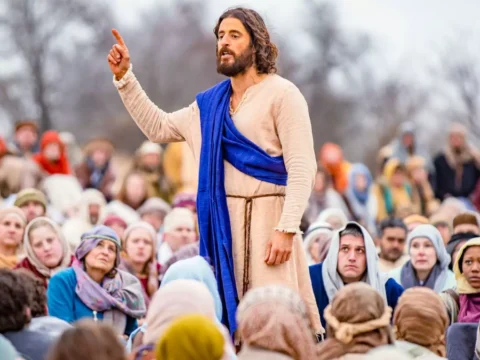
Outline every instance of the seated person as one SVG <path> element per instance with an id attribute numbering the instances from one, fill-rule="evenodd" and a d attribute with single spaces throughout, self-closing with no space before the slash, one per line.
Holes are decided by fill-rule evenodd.
<path id="1" fill-rule="evenodd" d="M 339 290 L 346 285 L 355 282 L 366 282 L 378 291 L 392 309 L 396 307 L 398 299 L 403 292 L 403 288 L 396 281 L 381 273 L 378 268 L 378 258 L 373 240 L 369 233 L 360 225 L 354 222 L 349 222 L 343 229 L 336 233 L 331 243 L 330 249 L 324 262 L 316 265 L 310 266 L 310 275 L 322 325 L 326 326 L 325 320 L 323 314 L 325 309 Z"/>
<path id="2" fill-rule="evenodd" d="M 411 259 L 401 267 L 394 270 L 389 274 L 405 289 L 420 286 L 428 287 L 438 293 L 455 287 L 455 277 L 452 271 L 447 268 L 450 262 L 450 257 L 445 248 L 441 234 L 433 225 L 419 225 L 408 235 L 407 242 L 407 249 Z"/>
<path id="3" fill-rule="evenodd" d="M 465 323 L 478 323 L 480 320 L 480 239 L 476 238 L 468 241 L 463 245 L 458 254 L 457 259 L 454 265 L 454 269 L 457 285 L 455 289 L 449 289 L 441 294 L 442 299 L 445 303 L 451 324 L 456 322 Z"/>

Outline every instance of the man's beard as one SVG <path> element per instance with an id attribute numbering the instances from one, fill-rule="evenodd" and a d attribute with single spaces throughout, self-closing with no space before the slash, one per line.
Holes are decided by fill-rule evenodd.
<path id="1" fill-rule="evenodd" d="M 401 251 L 391 250 L 387 251 L 381 251 L 382 257 L 386 260 L 391 262 L 395 262 L 401 258 L 403 254 Z"/>
<path id="2" fill-rule="evenodd" d="M 238 56 L 236 55 L 230 50 L 226 48 L 222 48 L 219 52 L 217 50 L 217 72 L 224 75 L 228 77 L 234 77 L 240 74 L 244 73 L 253 65 L 254 61 L 253 51 L 253 47 L 249 46 L 245 51 Z M 227 51 L 234 59 L 233 63 L 222 63 L 221 58 L 223 52 Z"/>

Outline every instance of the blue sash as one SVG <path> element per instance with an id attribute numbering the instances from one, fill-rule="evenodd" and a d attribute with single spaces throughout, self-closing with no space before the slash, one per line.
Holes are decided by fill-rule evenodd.
<path id="1" fill-rule="evenodd" d="M 232 248 L 232 236 L 225 187 L 224 160 L 228 161 L 238 170 L 261 181 L 286 186 L 287 182 L 287 173 L 282 156 L 272 157 L 259 147 L 240 133 L 236 128 L 229 114 L 230 98 L 232 90 L 230 80 L 225 80 L 208 90 L 197 95 L 196 99 L 200 112 L 201 131 L 202 141 L 200 157 L 199 182 L 197 200 L 197 207 L 200 237 L 200 255 L 208 259 L 213 266 L 223 304 L 223 322 L 233 335 L 236 329 L 235 315 L 238 302 L 234 271 Z"/>

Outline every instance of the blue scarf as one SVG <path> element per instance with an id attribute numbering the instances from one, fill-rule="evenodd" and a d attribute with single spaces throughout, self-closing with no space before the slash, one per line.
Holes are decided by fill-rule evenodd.
<path id="1" fill-rule="evenodd" d="M 225 80 L 208 90 L 197 95 L 196 99 L 200 113 L 202 143 L 200 157 L 199 182 L 197 200 L 197 207 L 200 237 L 200 255 L 208 259 L 214 267 L 219 291 L 223 305 L 223 321 L 233 335 L 236 329 L 235 315 L 238 301 L 234 271 L 232 248 L 232 235 L 226 198 L 224 168 L 224 160 L 228 161 L 238 170 L 261 181 L 286 186 L 287 182 L 287 173 L 282 156 L 272 157 L 255 144 L 240 133 L 236 128 L 229 114 L 230 98 L 232 91 L 230 80 Z"/>

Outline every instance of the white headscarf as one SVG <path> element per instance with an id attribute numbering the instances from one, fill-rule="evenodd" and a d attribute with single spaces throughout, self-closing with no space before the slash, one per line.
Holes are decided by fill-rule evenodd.
<path id="1" fill-rule="evenodd" d="M 348 221 L 348 219 L 344 212 L 340 209 L 336 208 L 327 208 L 319 214 L 318 218 L 317 218 L 316 222 L 325 222 L 330 224 L 331 225 L 328 221 L 331 217 L 335 217 L 342 223 L 342 227 L 346 225 Z"/>
<path id="2" fill-rule="evenodd" d="M 307 258 L 308 265 L 312 265 L 315 264 L 315 260 L 312 257 L 310 250 L 313 241 L 318 238 L 320 234 L 324 234 L 329 235 L 329 240 L 333 235 L 333 230 L 330 224 L 323 222 L 318 221 L 311 224 L 307 231 L 305 235 L 303 244 L 305 253 Z"/>
<path id="3" fill-rule="evenodd" d="M 62 232 L 58 225 L 53 221 L 46 217 L 39 217 L 31 221 L 27 226 L 24 233 L 23 245 L 26 252 L 27 257 L 31 264 L 36 268 L 39 273 L 48 278 L 52 276 L 57 272 L 66 268 L 70 265 L 72 256 L 69 245 Z M 29 238 L 30 229 L 39 222 L 47 223 L 51 226 L 61 244 L 62 249 L 63 253 L 63 257 L 59 265 L 55 268 L 49 268 L 42 263 L 38 258 L 35 253 L 31 244 L 30 237 Z"/>
<path id="4" fill-rule="evenodd" d="M 340 241 L 340 233 L 348 227 L 356 226 L 363 234 L 366 258 L 366 263 L 367 267 L 364 281 L 378 291 L 387 302 L 385 284 L 388 278 L 379 271 L 378 264 L 378 257 L 374 241 L 366 229 L 356 222 L 348 222 L 345 226 L 334 234 L 328 254 L 322 266 L 322 274 L 325 290 L 331 302 L 334 296 L 344 285 L 343 281 L 337 270 L 337 266 Z"/>

